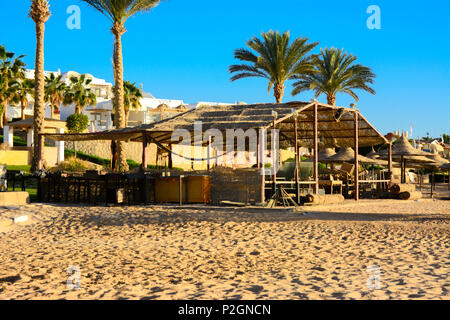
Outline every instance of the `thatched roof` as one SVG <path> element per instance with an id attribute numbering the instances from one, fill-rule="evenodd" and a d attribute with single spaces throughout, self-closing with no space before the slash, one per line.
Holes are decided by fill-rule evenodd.
<path id="1" fill-rule="evenodd" d="M 355 153 L 353 149 L 349 147 L 350 148 L 343 148 L 339 150 L 336 154 L 322 160 L 320 162 L 329 163 L 354 162 L 354 157 Z M 360 163 L 373 164 L 377 164 L 379 163 L 375 160 L 371 159 L 361 155 L 358 155 L 358 160 Z"/>
<path id="2" fill-rule="evenodd" d="M 193 135 L 194 131 L 194 124 L 201 121 L 203 133 L 209 129 L 217 129 L 224 133 L 229 129 L 266 129 L 270 130 L 274 123 L 280 132 L 280 145 L 285 146 L 292 146 L 294 142 L 294 119 L 296 115 L 298 122 L 298 129 L 299 145 L 305 147 L 313 147 L 313 119 L 314 103 L 302 102 L 293 102 L 281 104 L 226 105 L 216 106 L 210 106 L 204 105 L 192 110 L 158 122 L 135 127 L 87 134 L 61 135 L 51 135 L 51 139 L 68 141 L 81 140 L 123 140 L 142 141 L 143 134 L 162 143 L 171 143 L 171 135 L 175 130 L 184 129 L 188 131 Z M 354 145 L 354 113 L 359 111 L 355 109 L 343 108 L 317 103 L 318 107 L 319 148 L 334 147 L 349 147 Z M 359 143 L 360 147 L 389 143 L 360 113 L 359 118 Z M 339 120 L 334 120 L 337 113 L 341 115 Z"/>
<path id="3" fill-rule="evenodd" d="M 447 163 L 442 165 L 439 167 L 444 170 L 450 170 L 450 162 Z"/>
<path id="4" fill-rule="evenodd" d="M 45 128 L 54 129 L 65 128 L 66 126 L 66 122 L 61 120 L 56 119 L 52 119 L 46 118 L 44 121 L 43 127 Z M 34 119 L 32 118 L 28 118 L 26 119 L 17 121 L 9 123 L 8 122 L 8 126 L 16 128 L 23 128 L 25 129 L 32 128 Z"/>

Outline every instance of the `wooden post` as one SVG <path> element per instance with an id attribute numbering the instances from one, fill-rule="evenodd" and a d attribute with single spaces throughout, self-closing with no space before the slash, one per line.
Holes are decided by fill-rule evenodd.
<path id="1" fill-rule="evenodd" d="M 433 197 L 433 190 L 434 192 L 433 188 L 435 183 L 435 169 L 433 165 L 432 170 L 431 185 L 430 192 L 431 190 L 431 194 L 430 195 L 432 199 Z"/>
<path id="2" fill-rule="evenodd" d="M 355 194 L 355 200 L 358 201 L 359 199 L 359 156 L 358 158 L 359 152 L 359 122 L 358 111 L 354 111 L 354 153 L 355 151 L 354 158 L 354 162 L 355 168 L 354 172 Z"/>
<path id="3" fill-rule="evenodd" d="M 316 102 L 314 105 L 314 114 L 313 127 L 314 135 L 313 140 L 314 160 L 313 164 L 314 172 L 314 194 L 318 194 L 319 189 L 318 168 L 318 106 Z"/>
<path id="4" fill-rule="evenodd" d="M 299 163 L 299 157 L 298 136 L 298 130 L 297 115 L 295 112 L 294 117 L 294 137 L 295 141 L 294 145 L 295 151 L 295 167 L 294 176 L 295 180 L 296 200 L 298 204 L 300 199 L 299 190 L 299 176 L 298 172 L 299 168 L 298 169 Z"/>
<path id="5" fill-rule="evenodd" d="M 141 168 L 143 171 L 147 168 L 148 164 L 148 143 L 148 139 L 146 135 L 144 134 L 143 133 L 142 140 L 143 140 L 142 143 L 143 143 L 142 148 L 142 161 Z"/>
<path id="6" fill-rule="evenodd" d="M 390 182 L 389 183 L 389 188 L 392 183 L 392 143 L 389 143 L 388 148 L 388 166 L 389 178 Z"/>
<path id="7" fill-rule="evenodd" d="M 173 169 L 173 165 L 172 148 L 172 144 L 169 144 L 168 147 L 169 151 L 170 150 L 168 154 L 168 167 L 169 169 Z"/>
<path id="8" fill-rule="evenodd" d="M 405 176 L 406 164 L 404 160 L 404 155 L 401 155 L 401 183 L 405 183 L 406 178 Z"/>
<path id="9" fill-rule="evenodd" d="M 276 162 L 277 158 L 275 154 L 278 150 L 275 150 L 275 146 L 274 141 L 271 141 L 271 145 L 272 165 L 272 181 L 273 185 L 272 187 L 274 195 L 277 191 L 276 180 L 277 175 L 276 174 L 276 168 L 277 164 Z M 276 120 L 276 116 L 273 117 L 272 133 L 274 129 L 275 131 L 275 126 L 276 126 L 275 122 Z M 272 139 L 275 135 L 273 132 L 272 137 Z"/>
<path id="10" fill-rule="evenodd" d="M 209 171 L 211 166 L 210 165 L 211 148 L 211 136 L 208 137 L 207 154 L 207 170 Z"/>
<path id="11" fill-rule="evenodd" d="M 115 172 L 117 167 L 117 146 L 116 141 L 112 140 L 111 141 L 111 170 Z"/>
<path id="12" fill-rule="evenodd" d="M 260 129 L 259 132 L 259 149 L 260 153 L 259 158 L 259 166 L 261 177 L 261 203 L 265 203 L 265 167 L 264 169 L 265 163 L 265 143 L 264 139 L 265 131 L 264 129 Z"/>
<path id="13" fill-rule="evenodd" d="M 181 174 L 179 177 L 179 205 L 182 206 L 182 181 L 183 177 Z"/>
<path id="14" fill-rule="evenodd" d="M 258 136 L 257 138 L 256 155 L 256 166 L 259 170 L 260 166 L 260 140 Z"/>

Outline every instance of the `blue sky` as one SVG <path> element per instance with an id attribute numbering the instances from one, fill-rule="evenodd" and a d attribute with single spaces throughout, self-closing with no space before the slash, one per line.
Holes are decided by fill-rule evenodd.
<path id="1" fill-rule="evenodd" d="M 429 134 L 436 137 L 444 132 L 450 133 L 450 0 L 421 1 L 391 0 L 349 0 L 345 1 L 325 0 L 320 2 L 297 0 L 231 0 L 223 1 L 201 0 L 167 0 L 150 12 L 131 18 L 126 24 L 127 32 L 123 38 L 125 79 L 143 84 L 145 90 L 160 98 L 182 99 L 187 103 L 202 101 L 232 102 L 243 101 L 250 103 L 275 101 L 272 95 L 267 93 L 267 83 L 262 79 L 251 78 L 233 82 L 229 81 L 228 66 L 236 62 L 233 58 L 233 50 L 244 46 L 247 39 L 271 29 L 281 31 L 290 30 L 292 37 L 303 36 L 320 43 L 320 47 L 339 47 L 358 56 L 359 62 L 372 68 L 377 75 L 374 87 L 377 92 L 375 96 L 361 92 L 358 108 L 382 133 L 414 127 L 413 136 Z M 45 51 L 45 70 L 54 70 L 86 72 L 113 82 L 112 59 L 112 38 L 109 21 L 96 11 L 76 0 L 50 0 L 52 15 L 46 26 Z M 20 0 L 3 3 L 0 15 L 0 41 L 8 50 L 26 55 L 25 62 L 33 69 L 35 45 L 34 24 L 26 15 L 31 1 Z M 81 30 L 69 30 L 66 26 L 67 8 L 74 4 L 81 7 Z M 365 10 L 373 4 L 381 8 L 381 30 L 369 30 L 365 24 L 369 16 Z M 302 100 L 308 101 L 313 97 L 310 91 L 291 98 L 289 86 L 283 101 Z M 354 100 L 344 95 L 337 95 L 337 105 L 347 106 Z M 325 96 L 318 98 L 325 103 Z"/>

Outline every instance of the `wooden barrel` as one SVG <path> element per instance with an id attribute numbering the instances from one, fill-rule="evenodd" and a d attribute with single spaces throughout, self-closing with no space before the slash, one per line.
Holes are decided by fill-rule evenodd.
<path id="1" fill-rule="evenodd" d="M 410 191 L 406 191 L 398 194 L 398 199 L 405 200 L 416 200 L 422 198 L 422 193 L 418 191 L 408 192 Z"/>
<path id="2" fill-rule="evenodd" d="M 391 188 L 391 192 L 395 194 L 398 194 L 404 192 L 415 192 L 416 190 L 416 188 L 414 184 L 393 184 Z"/>
<path id="3" fill-rule="evenodd" d="M 305 203 L 309 204 L 320 205 L 335 204 L 339 204 L 343 203 L 345 199 L 344 198 L 341 194 L 327 194 L 323 195 L 315 194 L 308 194 L 305 198 Z"/>

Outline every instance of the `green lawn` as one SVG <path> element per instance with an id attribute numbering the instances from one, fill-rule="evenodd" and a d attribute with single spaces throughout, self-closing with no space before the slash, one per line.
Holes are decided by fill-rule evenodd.
<path id="1" fill-rule="evenodd" d="M 32 201 L 35 201 L 37 198 L 37 189 L 31 188 L 26 188 L 25 191 L 29 193 L 31 202 Z M 21 191 L 21 188 L 16 186 L 15 191 Z M 10 187 L 9 186 L 8 191 L 13 191 L 12 187 Z"/>
<path id="2" fill-rule="evenodd" d="M 30 171 L 31 165 L 7 165 L 7 170 L 14 170 L 23 171 L 27 173 L 31 172 Z"/>
<path id="3" fill-rule="evenodd" d="M 17 136 L 13 136 L 13 145 L 16 146 L 27 146 L 27 142 L 23 139 Z M 3 135 L 0 135 L 0 141 L 3 142 L 4 142 Z"/>

